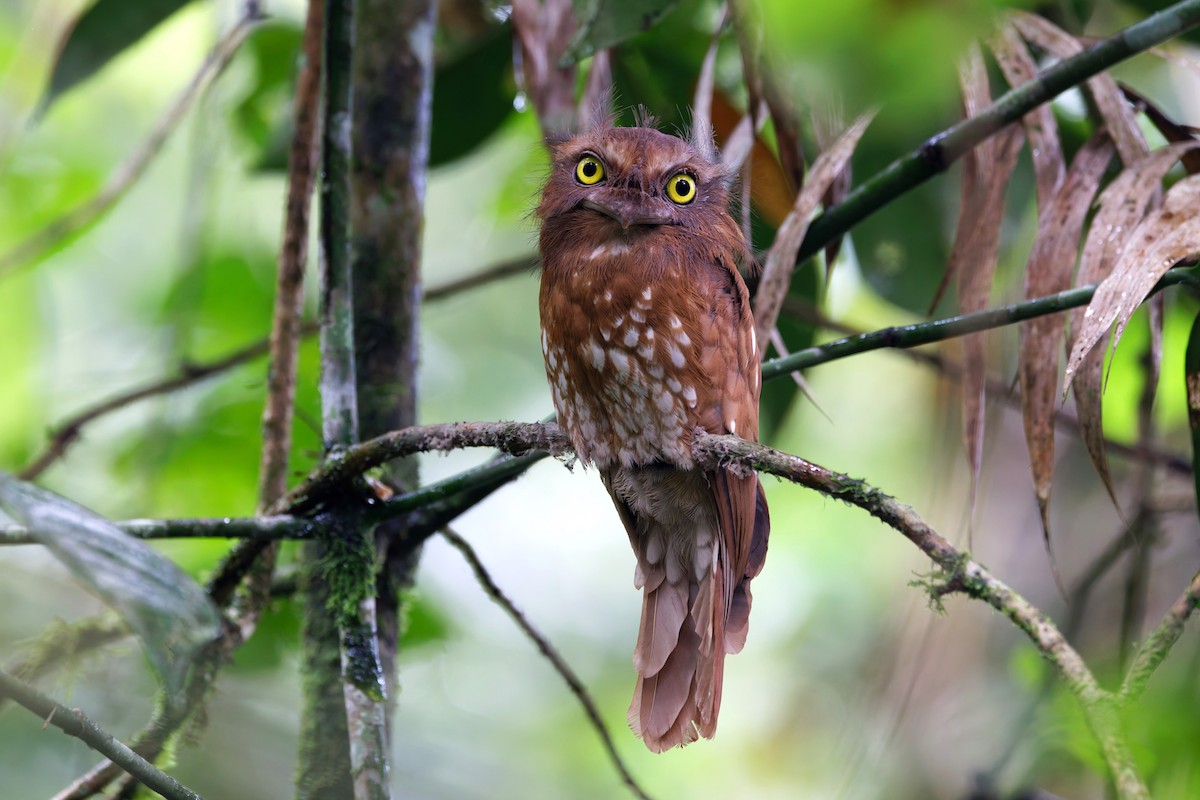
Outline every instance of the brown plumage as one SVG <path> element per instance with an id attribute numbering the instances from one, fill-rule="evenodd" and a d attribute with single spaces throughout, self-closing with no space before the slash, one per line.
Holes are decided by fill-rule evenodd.
<path id="1" fill-rule="evenodd" d="M 763 568 L 769 529 L 767 506 L 757 476 L 697 469 L 690 451 L 694 429 L 758 439 L 759 358 L 747 290 L 737 268 L 748 252 L 745 238 L 727 210 L 729 177 L 718 162 L 707 130 L 689 142 L 660 132 L 643 123 L 643 127 L 615 128 L 607 124 L 553 145 L 554 164 L 540 203 L 542 272 L 540 300 L 543 350 L 557 414 L 582 463 L 595 463 L 622 519 L 637 559 L 635 585 L 644 591 L 641 625 L 633 658 L 638 677 L 628 719 L 632 728 L 655 753 L 715 734 L 725 655 L 740 651 L 747 637 L 751 579 Z"/>

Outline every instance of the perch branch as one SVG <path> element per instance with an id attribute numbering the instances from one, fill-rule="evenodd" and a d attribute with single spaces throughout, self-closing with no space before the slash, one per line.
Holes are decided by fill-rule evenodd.
<path id="1" fill-rule="evenodd" d="M 553 646 L 532 624 L 495 582 L 467 540 L 449 528 L 442 528 L 441 534 L 451 546 L 458 550 L 468 563 L 485 593 L 506 612 L 516 625 L 521 629 L 564 680 L 583 707 L 585 713 L 600 737 L 609 756 L 624 782 L 635 796 L 644 800 L 649 800 L 648 796 L 635 780 L 622 760 L 598 710 L 582 682 Z"/>

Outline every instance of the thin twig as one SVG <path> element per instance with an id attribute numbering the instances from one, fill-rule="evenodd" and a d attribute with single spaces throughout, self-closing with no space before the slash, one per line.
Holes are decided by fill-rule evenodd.
<path id="1" fill-rule="evenodd" d="M 1181 634 L 1187 620 L 1200 604 L 1200 573 L 1197 573 L 1185 591 L 1169 610 L 1163 619 L 1138 650 L 1121 686 L 1118 698 L 1123 705 L 1128 705 L 1140 696 L 1153 673 L 1165 658 Z"/>
<path id="2" fill-rule="evenodd" d="M 123 743 L 102 729 L 79 709 L 70 709 L 60 704 L 4 671 L 0 671 L 0 697 L 10 698 L 50 724 L 79 739 L 133 776 L 143 784 L 169 800 L 202 800 L 201 796 L 184 786 L 143 758 Z"/>
<path id="3" fill-rule="evenodd" d="M 540 266 L 537 257 L 527 256 L 505 261 L 475 273 L 434 286 L 424 291 L 423 298 L 426 302 L 439 300 L 513 276 L 522 274 L 533 275 Z"/>
<path id="4" fill-rule="evenodd" d="M 63 663 L 72 663 L 84 653 L 131 635 L 130 627 L 114 612 L 105 612 L 73 622 L 57 621 L 51 624 L 34 640 L 21 646 L 22 655 L 6 663 L 1 669 L 18 679 L 32 679 L 36 677 L 44 677 Z M 0 710 L 6 702 L 0 697 Z"/>
<path id="5" fill-rule="evenodd" d="M 600 714 L 583 683 L 554 647 L 533 625 L 497 585 L 468 541 L 448 527 L 439 531 L 449 544 L 459 551 L 470 566 L 485 593 L 505 611 L 514 622 L 533 642 L 537 648 L 564 680 L 583 707 L 584 711 L 600 738 L 613 764 L 632 793 L 643 800 L 649 800 L 648 796 L 633 777 L 621 758 Z"/>
<path id="6" fill-rule="evenodd" d="M 225 70 L 257 20 L 258 16 L 249 14 L 242 17 L 220 40 L 187 86 L 161 118 L 149 136 L 132 156 L 115 171 L 98 194 L 66 214 L 56 219 L 0 257 L 0 278 L 27 263 L 39 260 L 64 240 L 88 227 L 112 207 L 140 178 L 196 100 L 210 83 Z"/>
<path id="7" fill-rule="evenodd" d="M 53 428 L 47 448 L 17 474 L 23 480 L 30 481 L 36 479 L 68 449 L 80 436 L 84 427 L 101 417 L 142 400 L 176 391 L 191 386 L 208 378 L 245 364 L 266 354 L 269 348 L 268 340 L 261 340 L 218 359 L 200 364 L 182 364 L 175 375 L 124 391 L 85 409 L 68 418 Z M 315 333 L 316 327 L 308 324 L 304 330 L 308 333 Z"/>
<path id="8" fill-rule="evenodd" d="M 264 356 L 270 352 L 270 339 L 263 339 L 210 362 L 182 364 L 175 375 L 119 393 L 79 412 L 56 425 L 51 431 L 50 440 L 43 452 L 19 471 L 18 476 L 27 481 L 34 480 L 56 461 L 80 438 L 83 428 L 101 417 L 142 400 L 180 390 Z M 527 257 L 501 263 L 460 279 L 453 280 L 430 289 L 423 294 L 426 301 L 440 301 L 464 292 L 519 274 L 531 274 L 538 266 L 537 259 Z M 300 336 L 306 339 L 316 334 L 319 328 L 315 323 L 301 323 Z"/>
<path id="9" fill-rule="evenodd" d="M 270 338 L 270 369 L 268 373 L 267 396 L 262 425 L 263 442 L 259 490 L 261 507 L 269 506 L 286 492 L 288 459 L 290 449 L 299 341 L 302 335 L 301 314 L 304 300 L 303 291 L 309 233 L 309 221 L 318 143 L 324 0 L 310 0 L 304 30 L 302 66 L 298 76 L 294 105 L 295 130 L 290 151 L 284 230 L 279 256 L 273 323 Z"/>

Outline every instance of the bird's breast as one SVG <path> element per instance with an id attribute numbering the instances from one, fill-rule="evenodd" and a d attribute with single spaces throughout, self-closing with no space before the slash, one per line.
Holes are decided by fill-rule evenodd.
<path id="1" fill-rule="evenodd" d="M 700 388 L 693 376 L 697 344 L 686 330 L 679 308 L 672 302 L 670 270 L 660 270 L 660 277 L 652 279 L 636 253 L 616 241 L 585 248 L 571 264 L 560 264 L 542 292 L 543 351 L 559 423 L 568 432 L 581 459 L 604 468 L 618 464 L 626 467 L 663 461 L 685 467 L 691 466 L 691 438 Z"/>

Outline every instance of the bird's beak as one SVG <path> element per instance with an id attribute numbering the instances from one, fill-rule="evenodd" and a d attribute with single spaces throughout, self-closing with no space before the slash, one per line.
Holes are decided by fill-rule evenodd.
<path id="1" fill-rule="evenodd" d="M 642 202 L 626 200 L 618 198 L 606 198 L 602 200 L 590 198 L 582 202 L 583 207 L 600 212 L 621 224 L 622 228 L 626 230 L 635 225 L 659 225 L 668 223 L 671 219 L 665 212 L 647 211 Z"/>

